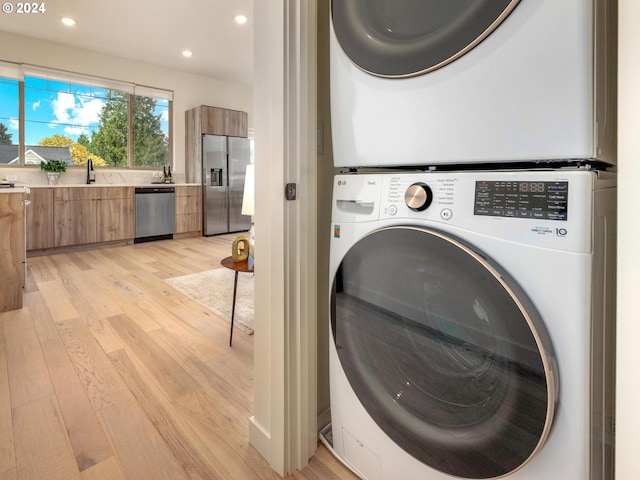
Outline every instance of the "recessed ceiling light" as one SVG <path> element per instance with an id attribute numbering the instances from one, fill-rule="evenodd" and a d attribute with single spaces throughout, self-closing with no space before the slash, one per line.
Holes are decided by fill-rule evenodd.
<path id="1" fill-rule="evenodd" d="M 73 18 L 69 17 L 63 17 L 61 20 L 64 25 L 69 26 L 73 26 L 77 23 L 76 22 Z"/>
<path id="2" fill-rule="evenodd" d="M 186 57 L 191 57 L 193 54 L 193 52 L 189 50 L 184 50 L 182 53 L 183 56 Z"/>
<path id="3" fill-rule="evenodd" d="M 235 17 L 235 21 L 239 24 L 245 24 L 247 21 L 247 17 L 243 15 L 238 15 Z"/>

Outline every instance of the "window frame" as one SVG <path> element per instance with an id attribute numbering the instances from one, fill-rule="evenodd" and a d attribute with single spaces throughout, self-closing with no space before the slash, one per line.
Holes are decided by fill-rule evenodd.
<path id="1" fill-rule="evenodd" d="M 99 168 L 103 169 L 150 170 L 157 169 L 158 165 L 136 165 L 134 154 L 134 141 L 133 103 L 136 96 L 153 98 L 157 101 L 162 100 L 167 101 L 167 153 L 166 166 L 173 166 L 173 134 L 174 130 L 173 121 L 173 91 L 110 79 L 31 65 L 0 61 L 0 77 L 18 81 L 18 143 L 19 161 L 15 164 L 0 164 L 0 168 L 37 168 L 37 165 L 26 164 L 25 101 L 25 77 L 30 77 L 52 81 L 57 81 L 84 87 L 93 87 L 119 91 L 127 95 L 127 157 L 126 166 L 105 166 Z M 85 168 L 81 165 L 71 164 L 68 168 Z"/>

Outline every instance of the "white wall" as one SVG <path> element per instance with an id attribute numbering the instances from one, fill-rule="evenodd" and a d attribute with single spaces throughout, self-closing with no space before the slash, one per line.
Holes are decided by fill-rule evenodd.
<path id="1" fill-rule="evenodd" d="M 640 412 L 637 408 L 640 404 L 640 214 L 640 109 L 640 56 L 638 50 L 640 43 L 640 2 L 636 0 L 619 0 L 619 145 L 618 248 L 618 267 L 617 368 L 616 479 L 623 480 L 640 478 Z"/>
<path id="2" fill-rule="evenodd" d="M 216 79 L 191 74 L 95 52 L 80 48 L 75 48 L 0 31 L 0 60 L 22 63 L 52 68 L 170 90 L 174 91 L 173 116 L 173 161 L 175 174 L 185 174 L 185 150 L 184 111 L 199 105 L 208 105 L 248 112 L 249 128 L 253 128 L 253 92 L 251 87 L 222 81 Z M 5 172 L 4 167 L 0 173 Z"/>

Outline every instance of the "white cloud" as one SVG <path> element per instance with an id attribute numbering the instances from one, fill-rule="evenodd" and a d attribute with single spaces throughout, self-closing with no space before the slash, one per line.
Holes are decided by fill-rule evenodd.
<path id="1" fill-rule="evenodd" d="M 89 135 L 90 131 L 87 127 L 78 126 L 74 126 L 76 127 L 66 127 L 64 128 L 64 132 L 71 136 L 75 136 L 84 133 Z"/>
<path id="2" fill-rule="evenodd" d="M 14 130 L 18 130 L 19 128 L 19 121 L 15 119 L 10 119 L 9 124 L 10 128 Z"/>
<path id="3" fill-rule="evenodd" d="M 35 102 L 34 102 L 32 106 L 32 110 L 37 110 L 40 106 L 40 100 L 39 100 Z"/>
<path id="4" fill-rule="evenodd" d="M 58 98 L 52 101 L 53 112 L 56 119 L 61 122 L 68 122 L 71 117 L 69 112 L 72 112 L 75 107 L 75 99 L 73 95 L 65 93 L 59 92 L 57 97 Z"/>
<path id="5" fill-rule="evenodd" d="M 86 127 L 99 122 L 100 113 L 104 105 L 103 101 L 99 99 L 94 99 L 86 100 L 82 97 L 76 97 L 71 94 L 59 92 L 57 98 L 51 102 L 55 118 L 58 122 L 70 124 L 67 129 L 81 128 L 83 131 L 87 131 Z"/>

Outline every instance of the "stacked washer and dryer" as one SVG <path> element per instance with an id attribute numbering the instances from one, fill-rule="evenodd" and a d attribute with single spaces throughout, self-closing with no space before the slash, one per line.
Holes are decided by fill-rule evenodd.
<path id="1" fill-rule="evenodd" d="M 510 479 L 613 480 L 614 441 L 616 176 L 615 171 L 615 1 L 595 0 L 332 0 L 330 44 L 332 133 L 335 166 L 344 168 L 333 183 L 330 265 L 331 296 L 330 389 L 332 422 L 320 435 L 340 460 L 365 480 Z"/>

